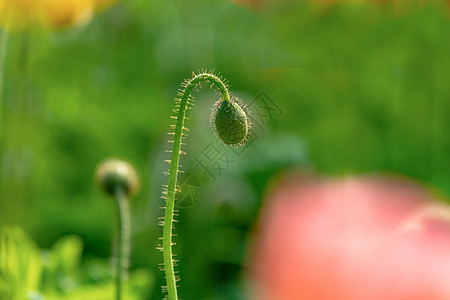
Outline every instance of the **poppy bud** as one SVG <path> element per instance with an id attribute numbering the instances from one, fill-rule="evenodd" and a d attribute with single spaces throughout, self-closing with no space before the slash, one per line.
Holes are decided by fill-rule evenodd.
<path id="1" fill-rule="evenodd" d="M 226 101 L 220 100 L 215 104 L 215 108 L 213 112 L 213 118 L 214 124 L 217 134 L 222 141 L 226 144 L 231 144 L 235 145 L 242 144 L 246 139 L 249 133 L 249 128 L 250 124 L 246 113 L 236 100 L 232 99 L 234 100 Z"/>
<path id="2" fill-rule="evenodd" d="M 130 164 L 124 161 L 117 159 L 107 159 L 99 165 L 97 169 L 96 176 L 97 181 L 99 185 L 106 193 L 110 195 L 114 195 L 117 189 L 122 188 L 128 196 L 132 196 L 137 192 L 138 186 L 138 176 L 134 167 Z"/>

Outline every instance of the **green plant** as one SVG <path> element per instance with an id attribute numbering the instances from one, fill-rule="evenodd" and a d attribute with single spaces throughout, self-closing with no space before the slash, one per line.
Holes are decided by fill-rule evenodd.
<path id="1" fill-rule="evenodd" d="M 111 300 L 114 292 L 114 284 L 107 262 L 99 259 L 82 260 L 83 242 L 79 236 L 73 234 L 64 236 L 57 240 L 50 249 L 41 249 L 29 235 L 19 227 L 15 226 L 0 227 L 0 299 L 5 300 L 41 299 L 52 300 Z M 138 300 L 145 299 L 153 284 L 153 275 L 147 269 L 135 269 L 130 274 L 129 287 L 124 295 L 124 300 Z"/>
<path id="2" fill-rule="evenodd" d="M 130 221 L 129 202 L 128 198 L 136 193 L 138 186 L 138 177 L 134 168 L 126 162 L 116 159 L 109 159 L 101 163 L 97 171 L 97 180 L 101 188 L 110 196 L 115 197 L 117 204 L 118 217 L 116 219 L 116 224 L 113 245 L 114 260 L 116 265 L 115 283 L 116 285 L 116 300 L 122 299 L 122 285 L 127 275 L 130 250 Z"/>
<path id="3" fill-rule="evenodd" d="M 167 286 L 163 287 L 163 291 L 167 293 L 168 300 L 174 300 L 178 299 L 176 282 L 180 279 L 175 276 L 174 266 L 177 262 L 173 257 L 172 246 L 174 243 L 172 240 L 173 235 L 174 209 L 176 192 L 180 192 L 177 186 L 177 176 L 179 172 L 179 168 L 180 154 L 187 154 L 181 150 L 182 140 L 186 138 L 188 129 L 185 127 L 186 113 L 193 105 L 194 99 L 191 95 L 192 89 L 200 87 L 201 83 L 209 83 L 211 87 L 215 87 L 221 95 L 221 99 L 216 102 L 213 112 L 212 118 L 217 135 L 225 144 L 239 145 L 245 142 L 249 134 L 250 123 L 245 109 L 236 98 L 230 98 L 227 86 L 222 79 L 210 72 L 202 72 L 197 75 L 194 73 L 192 78 L 184 81 L 176 99 L 176 103 L 174 111 L 178 115 L 171 117 L 176 120 L 176 123 L 170 127 L 175 131 L 168 133 L 174 137 L 170 142 L 174 144 L 171 151 L 171 159 L 167 161 L 170 164 L 168 174 L 168 184 L 164 188 L 162 197 L 166 200 L 164 217 L 161 223 L 163 230 L 162 245 L 159 245 L 158 249 L 163 252 L 163 263 Z"/>

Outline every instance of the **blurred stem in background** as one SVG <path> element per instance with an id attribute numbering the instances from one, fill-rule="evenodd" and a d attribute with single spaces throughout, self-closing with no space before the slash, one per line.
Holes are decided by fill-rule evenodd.
<path id="1" fill-rule="evenodd" d="M 36 56 L 34 45 L 37 40 L 32 34 L 25 32 L 11 33 L 4 30 L 1 38 L 0 69 L 0 97 L 1 101 L 0 150 L 1 159 L 0 164 L 0 172 L 1 178 L 0 187 L 1 209 L 8 212 L 1 223 L 16 223 L 20 221 L 30 207 L 30 194 L 32 182 L 31 173 L 33 165 L 35 140 L 37 136 L 38 127 L 39 106 L 37 101 L 39 94 L 33 70 Z"/>
<path id="2" fill-rule="evenodd" d="M 116 300 L 122 299 L 123 290 L 123 286 L 128 276 L 128 271 L 130 251 L 131 235 L 131 227 L 129 201 L 129 197 L 133 195 L 137 191 L 138 183 L 138 177 L 134 168 L 126 162 L 116 159 L 110 159 L 103 162 L 98 168 L 96 173 L 97 181 L 101 189 L 117 201 L 117 216 L 115 222 L 115 231 L 113 241 L 113 256 L 116 269 L 115 270 Z"/>
<path id="3" fill-rule="evenodd" d="M 131 227 L 130 220 L 130 215 L 129 200 L 124 189 L 122 187 L 118 187 L 115 192 L 115 197 L 117 202 L 118 212 L 116 224 L 115 233 L 113 244 L 114 254 L 116 266 L 116 272 L 115 276 L 116 286 L 116 300 L 122 299 L 123 289 L 123 284 L 127 277 L 127 273 L 129 262 L 128 263 L 130 252 L 130 243 L 131 239 L 130 234 Z"/>
<path id="4" fill-rule="evenodd" d="M 4 31 L 1 31 L 0 44 L 0 137 L 1 135 L 1 124 L 2 104 L 2 92 L 3 82 L 4 70 L 5 54 L 7 47 L 8 33 L 5 29 Z"/>

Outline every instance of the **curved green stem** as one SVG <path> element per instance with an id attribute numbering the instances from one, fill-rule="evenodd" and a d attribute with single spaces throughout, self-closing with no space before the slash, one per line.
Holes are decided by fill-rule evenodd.
<path id="1" fill-rule="evenodd" d="M 168 300 L 178 300 L 176 283 L 177 281 L 174 271 L 174 262 L 172 250 L 172 237 L 173 223 L 174 205 L 177 181 L 177 175 L 179 171 L 179 163 L 181 151 L 181 141 L 183 137 L 183 132 L 186 128 L 184 126 L 186 111 L 189 103 L 191 90 L 203 82 L 209 82 L 217 88 L 221 94 L 224 102 L 231 100 L 226 86 L 219 77 L 209 73 L 202 73 L 195 76 L 183 85 L 184 89 L 179 94 L 178 114 L 174 134 L 173 146 L 171 156 L 168 178 L 168 182 L 166 194 L 166 201 L 163 228 L 163 246 L 162 244 L 165 275 L 166 279 L 168 296 Z"/>
<path id="2" fill-rule="evenodd" d="M 130 252 L 130 217 L 129 200 L 123 188 L 117 188 L 115 192 L 115 197 L 117 201 L 118 215 L 116 223 L 116 234 L 114 240 L 116 271 L 115 277 L 116 293 L 115 299 L 118 300 L 122 299 L 123 284 L 127 276 L 129 256 Z"/>

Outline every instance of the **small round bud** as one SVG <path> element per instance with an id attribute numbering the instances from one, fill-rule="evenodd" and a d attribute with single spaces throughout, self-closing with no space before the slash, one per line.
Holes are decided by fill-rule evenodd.
<path id="1" fill-rule="evenodd" d="M 137 191 L 139 183 L 138 176 L 136 171 L 132 165 L 124 161 L 117 159 L 107 159 L 101 163 L 97 169 L 96 174 L 96 178 L 100 188 L 104 190 L 108 194 L 112 196 L 114 195 L 117 189 L 122 188 L 128 196 L 133 196 Z"/>
<path id="2" fill-rule="evenodd" d="M 232 100 L 228 101 L 219 100 L 216 104 L 215 112 L 214 110 L 213 115 L 213 119 L 216 131 L 220 139 L 226 144 L 231 144 L 235 145 L 245 142 L 249 132 L 249 123 L 248 118 L 246 113 L 237 102 L 236 100 Z"/>

